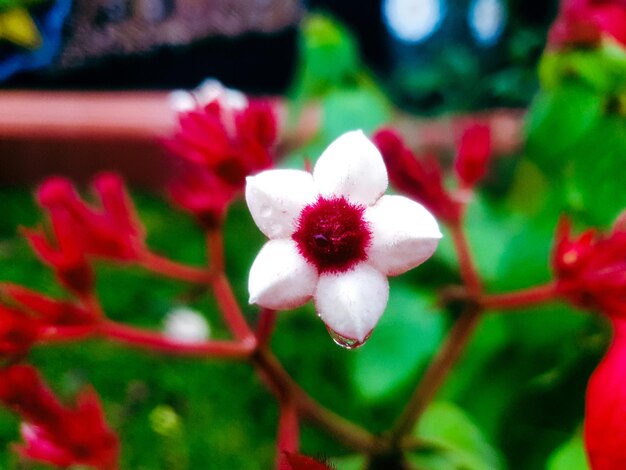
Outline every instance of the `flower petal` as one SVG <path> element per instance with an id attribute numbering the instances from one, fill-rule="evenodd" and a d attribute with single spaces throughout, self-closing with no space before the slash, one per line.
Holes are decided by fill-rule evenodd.
<path id="1" fill-rule="evenodd" d="M 296 229 L 297 218 L 304 207 L 315 200 L 317 195 L 311 174 L 303 171 L 295 170 L 269 170 L 247 178 L 246 191 L 246 199 L 249 209 L 256 224 L 265 235 L 272 239 L 289 237 Z"/>
<path id="2" fill-rule="evenodd" d="M 386 276 L 368 264 L 362 263 L 354 269 L 348 272 L 332 274 L 324 274 L 320 276 L 315 296 L 315 303 L 318 314 L 330 329 L 344 337 L 362 342 L 366 339 L 378 321 L 386 306 L 389 294 L 389 288 Z"/>
<path id="3" fill-rule="evenodd" d="M 387 275 L 397 275 L 417 266 L 432 256 L 442 236 L 435 218 L 420 204 L 402 196 L 385 195 L 373 206 L 366 209 L 364 216 L 365 220 L 369 223 L 372 234 L 372 243 L 368 251 L 368 262 Z"/>
<path id="4" fill-rule="evenodd" d="M 286 239 L 268 241 L 257 256 L 251 268 L 249 278 L 249 284 L 250 304 L 255 303 L 263 307 L 278 310 L 291 309 L 306 303 L 313 294 L 318 280 L 317 270 L 301 256 L 294 241 Z"/>
<path id="5" fill-rule="evenodd" d="M 388 178 L 386 168 L 380 153 L 374 144 L 360 130 L 346 133 L 333 141 L 323 153 L 315 166 L 313 174 L 316 186 L 321 194 L 325 196 L 344 196 L 355 204 L 372 205 L 385 191 L 388 184 Z"/>

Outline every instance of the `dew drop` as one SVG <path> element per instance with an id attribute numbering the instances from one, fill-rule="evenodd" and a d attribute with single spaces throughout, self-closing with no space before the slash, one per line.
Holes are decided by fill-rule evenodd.
<path id="1" fill-rule="evenodd" d="M 342 335 L 328 327 L 326 327 L 331 337 L 336 344 L 346 349 L 351 350 L 356 349 L 364 345 L 367 341 L 371 335 L 371 330 L 361 342 L 355 339 L 346 337 Z"/>
<path id="2" fill-rule="evenodd" d="M 261 216 L 264 217 L 268 217 L 272 215 L 272 210 L 271 206 L 267 205 L 265 205 L 261 207 L 260 212 Z"/>

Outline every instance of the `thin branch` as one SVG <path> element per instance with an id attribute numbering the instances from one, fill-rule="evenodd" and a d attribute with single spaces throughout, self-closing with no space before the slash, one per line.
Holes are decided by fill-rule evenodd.
<path id="1" fill-rule="evenodd" d="M 195 267 L 180 263 L 161 256 L 147 250 L 141 257 L 139 261 L 140 265 L 150 271 L 166 277 L 191 283 L 202 284 L 207 284 L 212 281 L 213 275 L 209 270 L 202 268 Z"/>
<path id="2" fill-rule="evenodd" d="M 495 310 L 506 310 L 517 309 L 535 305 L 552 301 L 556 299 L 557 295 L 556 285 L 553 283 L 537 286 L 517 291 L 488 295 L 484 295 L 478 301 L 484 309 Z"/>
<path id="3" fill-rule="evenodd" d="M 127 345 L 158 352 L 184 356 L 213 357 L 236 359 L 247 359 L 252 353 L 255 346 L 253 342 L 241 342 L 213 340 L 194 343 L 186 343 L 170 339 L 159 333 L 140 329 L 110 321 L 104 321 L 99 329 L 100 335 L 108 339 L 123 343 Z"/>
<path id="4" fill-rule="evenodd" d="M 448 375 L 461 356 L 464 350 L 481 318 L 481 308 L 476 305 L 469 305 L 451 328 L 445 341 L 427 369 L 420 382 L 391 431 L 392 442 L 396 443 L 404 436 L 410 434 L 421 416 L 438 391 Z"/>
<path id="5" fill-rule="evenodd" d="M 256 337 L 258 342 L 260 346 L 265 346 L 271 338 L 272 333 L 275 326 L 277 312 L 274 310 L 263 308 L 260 313 L 259 319 L 256 330 Z"/>
<path id="6" fill-rule="evenodd" d="M 326 430 L 345 445 L 355 450 L 370 453 L 377 453 L 383 451 L 386 447 L 383 441 L 359 426 L 323 407 L 314 400 L 295 382 L 273 354 L 266 349 L 260 347 L 251 358 L 253 363 L 267 380 L 280 402 L 291 398 L 298 411 L 299 415 Z"/>
<path id="7" fill-rule="evenodd" d="M 468 241 L 461 223 L 457 223 L 450 226 L 451 233 L 453 241 L 457 254 L 459 263 L 459 267 L 463 281 L 470 293 L 476 296 L 479 296 L 482 290 L 480 276 L 473 260 Z"/>

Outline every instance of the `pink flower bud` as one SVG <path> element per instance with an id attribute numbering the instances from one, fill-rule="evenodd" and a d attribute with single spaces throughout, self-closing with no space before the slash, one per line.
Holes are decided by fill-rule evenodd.
<path id="1" fill-rule="evenodd" d="M 17 451 L 26 458 L 62 467 L 68 467 L 72 465 L 85 465 L 101 470 L 116 470 L 119 454 L 119 445 L 118 438 L 107 426 L 97 394 L 89 387 L 78 396 L 75 408 L 64 407 L 46 385 L 33 367 L 21 365 L 0 369 L 0 401 L 24 419 L 21 429 L 24 444 L 16 446 Z"/>
<path id="2" fill-rule="evenodd" d="M 399 134 L 394 129 L 382 128 L 375 133 L 372 140 L 380 151 L 387 167 L 391 183 L 399 191 L 413 198 L 422 203 L 438 217 L 449 222 L 457 221 L 461 214 L 461 209 L 458 203 L 454 201 L 445 189 L 442 172 L 436 157 L 432 155 L 425 155 L 418 159 L 405 144 Z"/>
<path id="3" fill-rule="evenodd" d="M 479 124 L 474 124 L 467 127 L 463 132 L 460 141 L 454 168 L 462 187 L 471 188 L 483 179 L 487 172 L 490 158 L 492 153 L 491 146 L 491 135 L 489 126 Z"/>

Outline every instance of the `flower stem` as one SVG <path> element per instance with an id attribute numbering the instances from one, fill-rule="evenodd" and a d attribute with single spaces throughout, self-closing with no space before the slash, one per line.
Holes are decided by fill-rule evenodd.
<path id="1" fill-rule="evenodd" d="M 206 269 L 189 266 L 166 258 L 149 251 L 145 251 L 140 257 L 139 262 L 143 267 L 155 273 L 171 278 L 191 283 L 206 284 L 212 280 L 212 273 Z"/>
<path id="2" fill-rule="evenodd" d="M 537 286 L 517 291 L 504 293 L 500 294 L 484 295 L 478 301 L 484 309 L 495 310 L 505 310 L 516 309 L 550 301 L 555 299 L 557 295 L 556 285 L 553 283 Z"/>
<path id="3" fill-rule="evenodd" d="M 39 337 L 38 342 L 47 344 L 77 341 L 86 339 L 96 334 L 96 327 L 92 325 L 87 326 L 61 327 L 51 326 L 44 328 Z"/>
<path id="4" fill-rule="evenodd" d="M 480 278 L 471 255 L 471 251 L 461 222 L 451 224 L 450 228 L 453 241 L 457 254 L 459 263 L 459 267 L 463 281 L 470 293 L 476 296 L 478 296 L 482 290 Z"/>
<path id="5" fill-rule="evenodd" d="M 252 331 L 245 319 L 237 301 L 233 293 L 232 288 L 228 279 L 224 273 L 218 273 L 211 284 L 215 296 L 224 319 L 237 340 L 250 340 L 256 343 L 256 340 Z"/>
<path id="6" fill-rule="evenodd" d="M 253 363 L 268 383 L 280 402 L 287 400 L 292 400 L 300 415 L 326 430 L 345 445 L 353 449 L 369 453 L 374 453 L 380 451 L 381 441 L 372 434 L 355 424 L 339 416 L 322 406 L 314 400 L 295 382 L 273 354 L 265 348 L 259 348 L 251 358 Z"/>
<path id="7" fill-rule="evenodd" d="M 258 324 L 256 330 L 256 337 L 259 344 L 261 346 L 265 345 L 270 340 L 272 332 L 274 328 L 276 320 L 276 316 L 277 312 L 274 310 L 263 308 L 260 314 Z"/>
<path id="8" fill-rule="evenodd" d="M 285 460 L 284 452 L 293 453 L 297 453 L 299 449 L 299 438 L 300 430 L 297 409 L 291 401 L 288 401 L 280 403 L 280 413 L 278 426 L 277 449 L 277 459 L 276 464 L 277 470 L 289 470 L 291 468 Z"/>
<path id="9" fill-rule="evenodd" d="M 223 234 L 221 228 L 218 229 L 210 230 L 206 232 L 206 243 L 210 266 L 210 271 L 216 273 L 224 272 L 225 268 L 224 246 L 223 239 Z"/>
<path id="10" fill-rule="evenodd" d="M 106 338 L 129 345 L 160 352 L 186 356 L 213 357 L 236 359 L 246 359 L 251 355 L 254 349 L 254 343 L 246 342 L 220 341 L 205 341 L 191 344 L 172 340 L 156 332 L 148 331 L 110 321 L 103 321 L 99 329 L 99 333 Z"/>
<path id="11" fill-rule="evenodd" d="M 445 341 L 425 372 L 420 383 L 409 400 L 402 413 L 396 422 L 391 432 L 392 442 L 397 443 L 403 436 L 410 434 L 421 416 L 438 391 L 448 375 L 461 356 L 481 317 L 482 310 L 479 306 L 470 304 L 453 325 Z"/>

